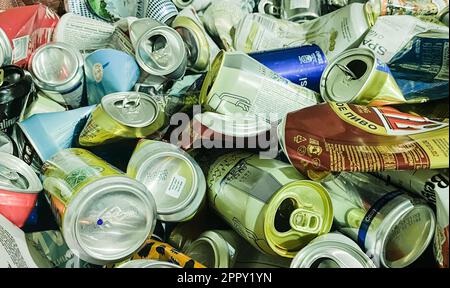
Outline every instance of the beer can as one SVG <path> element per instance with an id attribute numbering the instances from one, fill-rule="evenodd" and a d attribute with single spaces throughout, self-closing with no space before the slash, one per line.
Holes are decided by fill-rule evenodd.
<path id="1" fill-rule="evenodd" d="M 372 261 L 353 240 L 339 233 L 329 233 L 318 237 L 313 240 L 293 258 L 290 268 L 376 268 L 375 264 Z"/>
<path id="2" fill-rule="evenodd" d="M 206 268 L 204 265 L 198 262 L 166 243 L 161 242 L 153 239 L 147 239 L 144 246 L 130 258 L 132 261 L 142 259 L 153 260 L 167 262 L 177 265 L 183 268 Z"/>
<path id="3" fill-rule="evenodd" d="M 240 240 L 240 236 L 233 231 L 221 230 L 211 230 L 203 233 L 187 247 L 185 253 L 194 259 L 205 265 L 207 268 L 229 268 L 233 267 L 239 247 L 238 247 Z"/>
<path id="4" fill-rule="evenodd" d="M 144 184 L 153 195 L 157 204 L 157 209 L 158 219 L 167 222 L 177 222 L 186 221 L 192 218 L 199 209 L 205 198 L 206 190 L 206 185 L 205 178 L 201 169 L 192 157 L 188 154 L 172 144 L 162 142 L 147 140 L 141 140 L 138 144 L 135 151 L 128 164 L 127 173 L 130 177 L 134 178 Z"/>
<path id="5" fill-rule="evenodd" d="M 134 21 L 130 26 L 130 37 L 135 50 L 136 61 L 142 69 L 151 75 L 156 76 L 165 77 L 174 80 L 182 78 L 185 74 L 187 63 L 187 54 L 185 45 L 180 35 L 172 28 L 155 20 L 146 18 Z"/>
<path id="6" fill-rule="evenodd" d="M 366 253 L 378 267 L 400 268 L 408 266 L 421 256 L 433 238 L 435 227 L 435 216 L 433 211 L 422 199 L 409 195 L 404 191 L 390 185 L 386 185 L 384 181 L 369 174 L 343 172 L 331 180 L 321 183 L 328 191 L 333 203 L 335 222 L 339 231 L 353 239 Z"/>
<path id="7" fill-rule="evenodd" d="M 22 68 L 26 67 L 31 53 L 42 45 L 50 42 L 54 29 L 57 24 L 59 19 L 58 15 L 47 7 L 41 4 L 37 5 L 19 7 L 8 9 L 0 14 L 0 66 L 9 65 L 13 64 Z"/>
<path id="8" fill-rule="evenodd" d="M 329 232 L 332 224 L 333 208 L 327 192 L 320 184 L 307 180 L 290 165 L 274 159 L 259 159 L 259 155 L 245 152 L 233 152 L 218 158 L 210 168 L 207 176 L 208 192 L 210 204 L 235 231 L 252 245 L 263 253 L 291 258 L 310 241 L 319 235 Z"/>
<path id="9" fill-rule="evenodd" d="M 35 98 L 29 97 L 26 105 L 19 119 L 19 122 L 23 121 L 29 118 L 34 115 L 44 113 L 58 112 L 62 112 L 67 110 L 66 106 L 63 106 L 49 98 L 44 92 L 38 91 Z"/>
<path id="10" fill-rule="evenodd" d="M 71 13 L 85 17 L 101 21 L 105 21 L 105 20 L 93 13 L 90 7 L 87 6 L 87 0 L 64 0 L 65 8 L 66 12 Z"/>
<path id="11" fill-rule="evenodd" d="M 449 188 L 448 186 L 445 188 L 437 187 L 436 190 L 436 230 L 435 232 L 433 249 L 436 261 L 440 268 L 449 268 Z"/>
<path id="12" fill-rule="evenodd" d="M 121 92 L 108 95 L 102 98 L 101 103 L 93 111 L 79 137 L 79 143 L 83 146 L 95 146 L 114 142 L 128 138 L 144 138 L 154 133 L 164 126 L 166 122 L 166 118 L 163 107 L 154 100 L 153 98 L 146 94 L 138 92 Z"/>
<path id="13" fill-rule="evenodd" d="M 64 43 L 57 42 L 44 45 L 37 49 L 31 56 L 28 68 L 37 87 L 44 91 L 53 101 L 58 99 L 51 96 L 54 94 L 60 94 L 64 100 L 63 104 L 69 105 L 73 108 L 77 108 L 81 105 L 84 88 L 84 60 L 82 54 L 72 46 Z"/>
<path id="14" fill-rule="evenodd" d="M 131 91 L 138 80 L 140 76 L 140 69 L 134 58 L 130 55 L 124 52 L 113 49 L 100 49 L 88 55 L 85 59 L 85 71 L 87 91 L 87 97 L 89 105 L 99 104 L 103 96 L 117 92 L 126 92 Z"/>
<path id="15" fill-rule="evenodd" d="M 29 97 L 33 97 L 34 90 L 34 86 L 31 76 L 19 67 L 10 65 L 11 66 L 4 66 L 0 68 L 0 131 L 6 132 L 11 127 L 19 120 L 22 111 Z"/>
<path id="16" fill-rule="evenodd" d="M 1 152 L 13 155 L 14 153 L 14 145 L 12 139 L 6 134 L 0 131 L 0 152 Z"/>
<path id="17" fill-rule="evenodd" d="M 147 10 L 146 13 L 146 17 L 151 18 L 165 24 L 170 25 L 174 18 L 177 16 L 178 12 L 177 8 L 171 0 L 150 0 L 148 4 Z"/>
<path id="18" fill-rule="evenodd" d="M 281 11 L 280 15 L 282 19 L 285 19 L 289 21 L 300 23 L 310 20 L 313 20 L 321 16 L 321 6 L 322 0 L 281 0 L 281 6 L 280 4 Z"/>
<path id="19" fill-rule="evenodd" d="M 436 205 L 436 189 L 444 189 L 449 187 L 449 176 L 444 170 L 428 169 L 424 169 L 422 170 L 398 171 L 385 171 L 374 173 L 375 176 L 385 180 L 387 184 L 395 185 L 420 196 L 433 206 Z"/>
<path id="20" fill-rule="evenodd" d="M 139 249 L 147 238 L 153 231 L 156 221 L 156 208 L 154 200 L 150 192 L 141 184 L 135 180 L 128 177 L 120 171 L 84 149 L 70 148 L 59 152 L 46 162 L 43 168 L 45 177 L 43 184 L 54 214 L 69 248 L 84 261 L 100 265 L 117 262 L 126 258 Z"/>
<path id="21" fill-rule="evenodd" d="M 268 51 L 249 53 L 250 56 L 259 62 L 283 77 L 298 85 L 305 87 L 317 92 L 320 92 L 320 79 L 327 65 L 327 60 L 325 55 L 320 47 L 316 45 L 304 45 L 304 46 L 272 50 Z"/>
<path id="22" fill-rule="evenodd" d="M 404 97 L 401 92 L 387 65 L 375 57 L 374 51 L 364 48 L 355 48 L 346 51 L 338 55 L 333 62 L 329 64 L 323 73 L 320 83 L 320 89 L 322 97 L 328 102 L 348 103 L 352 103 L 364 105 L 377 106 L 404 103 L 408 101 Z M 410 99 L 410 102 L 421 103 L 424 99 Z"/>
<path id="23" fill-rule="evenodd" d="M 40 180 L 30 167 L 25 162 L 14 156 L 0 151 L 0 213 L 10 221 L 19 227 L 23 226 L 28 218 L 34 207 L 38 196 L 38 193 L 42 191 L 42 185 Z"/>
<path id="24" fill-rule="evenodd" d="M 313 91 L 290 82 L 263 65 L 243 52 L 227 52 L 221 51 L 217 56 L 206 76 L 201 89 L 200 102 L 207 110 L 218 113 L 231 115 L 236 113 L 247 114 L 257 114 L 264 120 L 269 121 L 277 121 L 284 115 L 289 112 L 316 104 L 318 95 Z M 272 115 L 277 119 L 270 119 Z"/>
<path id="25" fill-rule="evenodd" d="M 153 260 L 141 259 L 139 260 L 133 260 L 120 265 L 121 266 L 115 267 L 118 268 L 183 268 L 175 264 L 169 262 L 159 261 Z"/>
<path id="26" fill-rule="evenodd" d="M 19 156 L 29 165 L 33 167 L 36 171 L 40 171 L 42 164 L 58 152 L 64 149 L 72 147 L 74 140 L 74 135 L 80 122 L 88 117 L 96 106 L 88 106 L 68 111 L 37 114 L 17 124 L 18 127 L 15 134 L 19 151 Z"/>
<path id="27" fill-rule="evenodd" d="M 194 7 L 188 7 L 183 10 L 180 13 L 175 19 L 171 25 L 182 37 L 188 52 L 187 56 L 188 58 L 188 63 L 187 65 L 189 69 L 195 72 L 207 71 L 216 56 L 220 51 L 218 47 L 205 30 L 201 21 L 193 8 Z"/>

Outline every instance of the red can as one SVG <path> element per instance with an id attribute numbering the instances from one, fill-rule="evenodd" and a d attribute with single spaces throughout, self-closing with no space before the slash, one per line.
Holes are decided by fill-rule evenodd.
<path id="1" fill-rule="evenodd" d="M 40 180 L 34 172 L 25 162 L 14 156 L 6 153 L 0 152 L 0 213 L 10 221 L 19 227 L 23 227 L 34 207 L 39 193 L 43 188 Z"/>
<path id="2" fill-rule="evenodd" d="M 26 66 L 33 51 L 39 47 L 51 41 L 54 30 L 59 20 L 59 16 L 54 11 L 43 5 L 35 5 L 12 8 L 0 13 L 0 66 L 14 64 L 22 68 Z"/>

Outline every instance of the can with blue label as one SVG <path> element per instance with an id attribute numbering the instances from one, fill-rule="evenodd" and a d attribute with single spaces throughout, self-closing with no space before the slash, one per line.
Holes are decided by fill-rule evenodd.
<path id="1" fill-rule="evenodd" d="M 417 103 L 428 101 L 425 98 L 405 99 L 388 66 L 376 57 L 372 50 L 365 48 L 354 48 L 346 51 L 338 55 L 326 68 L 321 78 L 320 89 L 321 94 L 324 100 L 328 102 L 347 103 L 374 106 L 378 106 L 407 103 Z"/>
<path id="2" fill-rule="evenodd" d="M 327 60 L 325 54 L 319 46 L 315 45 L 307 45 L 299 47 L 287 48 L 251 53 L 248 55 L 280 75 L 294 83 L 318 92 L 320 91 L 320 79 L 327 65 Z"/>
<path id="3" fill-rule="evenodd" d="M 88 104 L 90 105 L 99 104 L 103 96 L 118 92 L 126 92 L 131 91 L 138 80 L 140 76 L 140 70 L 135 58 L 124 52 L 112 49 L 100 49 L 87 56 L 85 60 L 85 69 Z"/>

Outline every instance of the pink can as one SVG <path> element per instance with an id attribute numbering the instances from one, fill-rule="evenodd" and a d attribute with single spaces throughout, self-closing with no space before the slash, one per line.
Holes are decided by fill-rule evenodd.
<path id="1" fill-rule="evenodd" d="M 43 188 L 40 180 L 33 170 L 24 162 L 20 159 L 12 155 L 6 153 L 0 152 L 0 213 L 10 221 L 19 227 L 23 227 L 36 203 L 38 194 Z"/>

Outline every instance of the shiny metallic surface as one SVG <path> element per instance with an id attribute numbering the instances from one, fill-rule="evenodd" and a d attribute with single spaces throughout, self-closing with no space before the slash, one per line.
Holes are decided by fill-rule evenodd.
<path id="1" fill-rule="evenodd" d="M 6 153 L 0 152 L 0 190 L 4 189 L 8 191 L 12 191 L 22 193 L 34 194 L 39 193 L 42 189 L 42 185 L 40 180 L 31 168 L 24 162 L 18 158 L 12 155 Z"/>
<path id="2" fill-rule="evenodd" d="M 11 44 L 8 37 L 4 31 L 4 30 L 0 28 L 0 66 L 8 65 L 12 64 L 12 60 L 13 52 Z"/>
<path id="3" fill-rule="evenodd" d="M 168 262 L 159 261 L 153 260 L 140 259 L 138 260 L 132 260 L 121 265 L 116 268 L 183 268 L 175 264 Z"/>
<path id="4" fill-rule="evenodd" d="M 4 133 L 0 131 L 0 152 L 8 153 L 9 154 L 13 154 L 14 150 L 14 146 L 12 140 Z"/>

